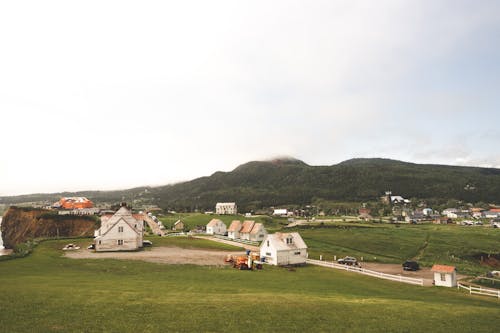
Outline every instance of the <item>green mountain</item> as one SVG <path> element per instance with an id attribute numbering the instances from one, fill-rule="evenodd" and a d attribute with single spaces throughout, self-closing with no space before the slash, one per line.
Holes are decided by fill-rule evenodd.
<path id="1" fill-rule="evenodd" d="M 317 199 L 344 201 L 364 201 L 377 200 L 387 189 L 403 197 L 442 200 L 454 199 L 470 202 L 500 202 L 500 169 L 416 164 L 386 159 L 353 159 L 331 166 L 311 166 L 299 160 L 287 158 L 268 161 L 254 161 L 239 166 L 231 172 L 217 172 L 210 176 L 198 178 L 191 181 L 159 187 L 143 187 L 120 191 L 99 191 L 68 193 L 44 194 L 0 198 L 0 203 L 15 203 L 28 201 L 55 200 L 62 196 L 78 195 L 85 196 L 97 202 L 117 202 L 122 200 L 156 204 L 163 208 L 179 209 L 213 209 L 216 202 L 233 201 L 237 202 L 242 211 L 286 204 L 306 205 Z"/>

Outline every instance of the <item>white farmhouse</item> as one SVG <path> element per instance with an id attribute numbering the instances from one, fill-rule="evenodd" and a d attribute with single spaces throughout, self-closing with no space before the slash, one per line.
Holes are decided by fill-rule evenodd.
<path id="1" fill-rule="evenodd" d="M 115 214 L 108 218 L 103 218 L 101 221 L 101 226 L 95 233 L 96 236 L 94 241 L 96 251 L 125 251 L 136 250 L 143 246 L 143 222 L 136 220 L 130 211 L 124 204 Z"/>
<path id="2" fill-rule="evenodd" d="M 241 228 L 239 232 L 240 236 L 240 239 L 244 240 L 253 241 L 258 241 L 258 242 L 263 240 L 267 234 L 267 232 L 262 223 L 257 223 L 254 221 L 244 221 L 241 226 Z"/>
<path id="3" fill-rule="evenodd" d="M 213 219 L 207 224 L 206 229 L 206 233 L 208 234 L 223 235 L 226 233 L 227 229 L 226 225 L 221 220 L 217 219 Z"/>
<path id="4" fill-rule="evenodd" d="M 233 239 L 239 239 L 240 237 L 240 232 L 242 225 L 241 221 L 237 220 L 233 220 L 228 229 L 228 238 Z"/>
<path id="5" fill-rule="evenodd" d="M 265 258 L 265 262 L 272 265 L 301 265 L 306 263 L 307 255 L 307 246 L 301 237 L 299 233 L 295 232 L 290 233 L 282 233 L 268 234 L 260 246 L 260 254 L 261 258 Z"/>
<path id="6" fill-rule="evenodd" d="M 434 285 L 436 286 L 455 287 L 457 284 L 456 269 L 454 266 L 442 265 L 433 265 L 431 270 L 434 274 Z"/>
<path id="7" fill-rule="evenodd" d="M 228 203 L 217 203 L 216 206 L 216 214 L 221 215 L 236 215 L 237 213 L 237 208 L 236 203 L 232 202 Z"/>

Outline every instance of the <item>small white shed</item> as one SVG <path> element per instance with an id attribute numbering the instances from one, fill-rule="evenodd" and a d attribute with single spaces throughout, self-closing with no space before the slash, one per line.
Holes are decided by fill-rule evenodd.
<path id="1" fill-rule="evenodd" d="M 454 287 L 458 286 L 457 285 L 457 280 L 456 269 L 454 266 L 442 265 L 433 265 L 431 270 L 434 274 L 434 286 Z"/>

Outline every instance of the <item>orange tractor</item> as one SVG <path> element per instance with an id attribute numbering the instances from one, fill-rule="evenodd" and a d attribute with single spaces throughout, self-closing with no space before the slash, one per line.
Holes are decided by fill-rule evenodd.
<path id="1" fill-rule="evenodd" d="M 231 263 L 233 264 L 233 268 L 236 268 L 240 270 L 262 269 L 262 262 L 260 262 L 260 255 L 257 253 L 250 253 L 250 251 L 247 251 L 247 255 L 243 256 L 236 256 L 228 255 L 225 260 L 225 262 Z"/>

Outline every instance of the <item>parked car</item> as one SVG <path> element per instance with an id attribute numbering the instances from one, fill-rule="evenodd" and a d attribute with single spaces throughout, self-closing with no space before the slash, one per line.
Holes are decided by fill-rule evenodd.
<path id="1" fill-rule="evenodd" d="M 340 265 L 341 264 L 352 266 L 357 266 L 359 265 L 356 258 L 347 256 L 346 257 L 338 259 L 337 261 Z"/>
<path id="2" fill-rule="evenodd" d="M 403 266 L 403 270 L 408 271 L 415 271 L 419 270 L 419 264 L 415 261 L 406 261 L 401 265 Z"/>
<path id="3" fill-rule="evenodd" d="M 143 246 L 152 246 L 152 242 L 148 240 L 143 240 Z"/>

